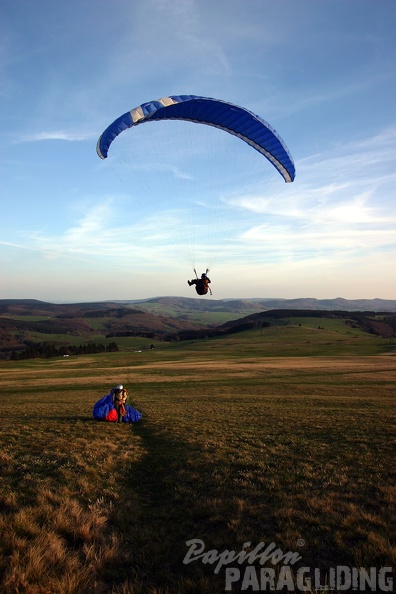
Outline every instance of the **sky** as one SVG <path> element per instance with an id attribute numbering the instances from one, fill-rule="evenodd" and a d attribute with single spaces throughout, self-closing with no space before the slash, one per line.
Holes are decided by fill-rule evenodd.
<path id="1" fill-rule="evenodd" d="M 396 0 L 83 0 L 2 0 L 0 7 L 0 299 L 37 299 L 56 303 L 138 299 L 160 296 L 198 297 L 186 280 L 209 269 L 214 298 L 297 298 L 396 299 Z M 270 123 L 286 144 L 295 162 L 296 180 L 288 185 L 266 159 L 239 139 L 211 127 L 183 122 L 148 123 L 123 132 L 111 145 L 108 159 L 101 161 L 96 152 L 97 138 L 114 119 L 147 101 L 180 94 L 214 97 L 246 108 Z"/>

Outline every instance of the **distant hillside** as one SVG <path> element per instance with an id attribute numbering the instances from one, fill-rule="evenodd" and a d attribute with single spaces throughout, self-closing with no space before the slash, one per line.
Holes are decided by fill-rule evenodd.
<path id="1" fill-rule="evenodd" d="M 121 303 L 138 304 L 142 308 L 149 310 L 173 310 L 176 315 L 186 311 L 220 311 L 238 313 L 252 313 L 266 310 L 279 309 L 287 310 L 358 311 L 396 312 L 396 300 L 373 299 L 369 300 L 365 299 L 349 300 L 341 298 L 329 299 L 302 298 L 292 299 L 229 299 L 217 300 L 210 298 L 197 299 L 177 297 L 158 297 L 144 300 L 125 301 Z"/>
<path id="2" fill-rule="evenodd" d="M 291 321 L 282 321 L 293 317 L 342 318 L 348 325 L 385 338 L 396 338 L 396 305 L 396 301 L 374 300 L 360 300 L 350 301 L 343 299 L 326 300 L 306 299 L 282 300 L 233 300 L 191 299 L 176 297 L 161 297 L 145 300 L 82 303 L 78 304 L 55 304 L 34 300 L 0 300 L 0 358 L 8 358 L 38 344 L 52 344 L 57 347 L 72 344 L 97 341 L 101 343 L 123 337 L 140 337 L 156 341 L 197 339 L 225 335 L 259 327 L 263 328 Z M 276 301 L 277 307 L 270 307 Z"/>
<path id="3" fill-rule="evenodd" d="M 7 314 L 29 316 L 58 315 L 78 316 L 82 312 L 114 310 L 121 310 L 133 306 L 145 311 L 162 315 L 176 317 L 191 312 L 223 312 L 233 314 L 245 314 L 276 309 L 288 310 L 339 311 L 362 311 L 385 312 L 396 312 L 396 300 L 373 299 L 369 300 L 365 299 L 349 300 L 341 298 L 329 299 L 302 298 L 292 299 L 229 299 L 217 300 L 210 297 L 200 298 L 159 297 L 137 300 L 119 300 L 100 302 L 65 304 L 54 304 L 32 299 L 10 299 L 0 300 L 0 314 Z"/>
<path id="4" fill-rule="evenodd" d="M 258 328 L 263 329 L 274 326 L 293 324 L 293 318 L 308 320 L 312 318 L 321 322 L 316 324 L 318 329 L 323 329 L 323 324 L 331 320 L 341 320 L 350 328 L 358 329 L 364 332 L 393 340 L 396 336 L 396 313 L 384 313 L 378 314 L 374 312 L 362 312 L 315 310 L 292 310 L 270 310 L 246 316 L 237 320 L 232 320 L 214 328 L 179 331 L 178 336 L 180 340 L 189 340 L 224 336 Z M 299 325 L 302 323 L 296 320 L 295 325 Z"/>
<path id="5" fill-rule="evenodd" d="M 12 352 L 20 352 L 38 343 L 53 343 L 57 345 L 66 345 L 70 343 L 100 341 L 117 337 L 138 336 L 158 341 L 182 331 L 193 331 L 203 327 L 199 323 L 172 316 L 165 316 L 152 313 L 143 309 L 122 304 L 106 302 L 100 303 L 66 304 L 59 305 L 33 300 L 0 300 L 0 358 L 8 358 Z"/>
<path id="6" fill-rule="evenodd" d="M 285 319 L 293 322 L 293 318 L 302 318 L 307 319 L 311 318 L 327 320 L 336 319 L 340 319 L 345 320 L 346 325 L 352 328 L 358 328 L 366 332 L 387 338 L 391 338 L 396 337 L 396 313 L 382 314 L 366 311 L 359 312 L 355 311 L 335 310 L 331 311 L 323 310 L 270 310 L 264 312 L 250 315 L 240 320 L 228 322 L 221 327 L 224 329 L 231 329 L 235 331 L 243 325 L 254 327 L 264 327 Z"/>
<path id="7" fill-rule="evenodd" d="M 0 301 L 0 315 L 5 314 L 28 316 L 41 316 L 66 315 L 73 316 L 87 310 L 96 309 L 105 310 L 112 307 L 122 307 L 111 302 L 107 302 L 72 304 L 66 304 L 60 305 L 32 299 L 5 299 Z"/>

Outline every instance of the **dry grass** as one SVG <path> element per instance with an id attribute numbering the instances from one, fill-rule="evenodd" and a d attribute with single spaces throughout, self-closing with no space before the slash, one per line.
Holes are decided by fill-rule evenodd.
<path id="1" fill-rule="evenodd" d="M 0 374 L 1 468 L 0 509 L 1 592 L 5 594 L 101 594 L 167 594 L 224 592 L 224 569 L 216 576 L 212 565 L 199 562 L 183 565 L 188 539 L 201 538 L 208 548 L 241 550 L 244 541 L 274 543 L 284 551 L 299 551 L 302 566 L 319 567 L 323 572 L 336 565 L 375 567 L 395 565 L 394 398 L 396 363 L 395 357 L 235 358 L 213 361 L 205 354 L 175 359 L 143 359 L 133 366 L 122 356 L 89 356 L 76 359 L 3 364 Z M 121 426 L 91 421 L 92 404 L 119 380 L 126 384 L 136 407 L 145 414 L 138 425 Z"/>

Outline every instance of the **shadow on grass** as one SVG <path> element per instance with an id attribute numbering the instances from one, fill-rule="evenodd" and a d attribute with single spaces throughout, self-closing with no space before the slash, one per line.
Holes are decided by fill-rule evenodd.
<path id="1" fill-rule="evenodd" d="M 187 542 L 197 538 L 205 544 L 202 552 L 217 550 L 220 554 L 226 550 L 240 552 L 245 542 L 251 542 L 251 549 L 263 542 L 263 549 L 272 543 L 284 553 L 301 554 L 302 558 L 291 570 L 306 566 L 326 571 L 333 565 L 353 565 L 354 557 L 336 537 L 339 530 L 333 519 L 308 512 L 299 484 L 298 457 L 293 460 L 292 449 L 288 451 L 289 466 L 280 463 L 276 452 L 269 458 L 264 469 L 252 459 L 250 464 L 240 462 L 235 458 L 227 458 L 225 452 L 209 451 L 204 444 L 177 439 L 166 432 L 166 428 L 144 421 L 131 427 L 131 433 L 138 438 L 146 454 L 140 461 L 129 464 L 124 468 L 120 488 L 121 504 L 112 511 L 110 522 L 120 539 L 123 554 L 107 566 L 103 579 L 114 588 L 113 592 L 199 594 L 224 592 L 226 565 L 215 574 L 216 561 L 213 556 L 204 563 L 202 557 L 187 564 L 183 562 L 190 547 Z M 240 568 L 242 579 L 247 563 L 232 562 L 227 566 Z M 308 547 L 299 551 L 297 544 L 301 531 Z M 240 592 L 242 581 L 233 586 L 233 592 Z M 327 487 L 318 490 L 318 496 L 325 495 Z M 271 473 L 278 478 L 276 484 L 271 483 Z M 281 561 L 274 567 L 277 573 L 283 565 Z M 260 563 L 255 563 L 259 575 Z"/>
<path id="2" fill-rule="evenodd" d="M 205 564 L 199 559 L 187 564 L 183 561 L 190 547 L 186 542 L 196 538 L 202 540 L 206 551 L 217 549 L 219 553 L 227 549 L 239 552 L 246 541 L 254 534 L 273 534 L 277 532 L 276 520 L 270 512 L 260 530 L 255 524 L 256 520 L 251 513 L 254 503 L 247 492 L 241 494 L 240 486 L 233 479 L 234 470 L 229 462 L 219 463 L 214 456 L 212 460 L 198 449 L 187 443 L 170 438 L 164 431 L 144 421 L 133 426 L 133 433 L 141 438 L 142 444 L 147 452 L 141 462 L 133 464 L 125 471 L 121 490 L 123 500 L 121 505 L 112 512 L 111 523 L 121 538 L 124 556 L 122 564 L 107 567 L 105 580 L 113 585 L 127 582 L 134 584 L 133 592 L 211 593 L 224 591 L 224 568 L 215 574 L 216 562 Z M 268 501 L 268 508 L 273 507 L 273 502 Z"/>

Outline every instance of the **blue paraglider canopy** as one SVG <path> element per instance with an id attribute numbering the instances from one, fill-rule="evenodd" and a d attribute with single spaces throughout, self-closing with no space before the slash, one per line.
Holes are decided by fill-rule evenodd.
<path id="1" fill-rule="evenodd" d="M 293 160 L 284 142 L 273 128 L 259 116 L 244 108 L 224 101 L 211 98 L 192 95 L 182 95 L 166 97 L 155 101 L 144 103 L 119 117 L 102 133 L 97 144 L 97 153 L 102 159 L 106 159 L 110 145 L 117 136 L 126 129 L 149 121 L 162 120 L 184 120 L 216 127 L 238 137 L 266 157 L 279 172 L 288 184 L 295 179 L 295 168 Z"/>
<path id="2" fill-rule="evenodd" d="M 117 422 L 118 416 L 114 400 L 114 389 L 108 395 L 104 396 L 96 402 L 93 408 L 93 416 L 95 420 L 113 422 Z M 125 404 L 125 414 L 122 418 L 122 422 L 127 423 L 139 421 L 143 415 L 131 406 Z"/>

